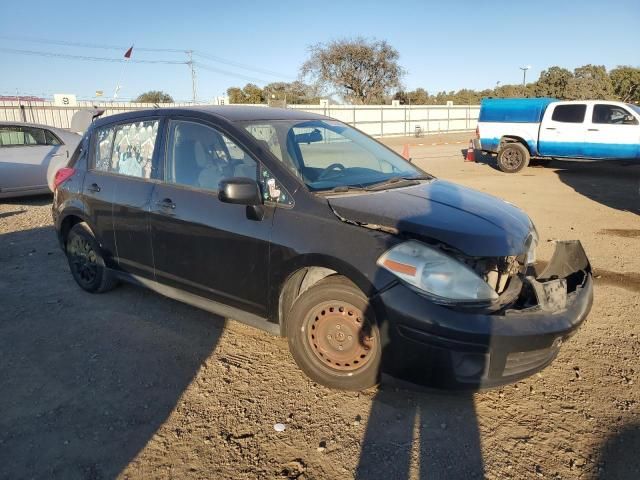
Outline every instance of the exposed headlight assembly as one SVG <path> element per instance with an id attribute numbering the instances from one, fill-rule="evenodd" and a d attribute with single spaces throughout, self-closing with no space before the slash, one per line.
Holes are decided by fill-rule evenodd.
<path id="1" fill-rule="evenodd" d="M 385 252 L 377 261 L 378 265 L 419 290 L 436 302 L 445 304 L 462 303 L 489 302 L 499 298 L 497 292 L 492 288 L 468 266 L 438 250 L 420 242 L 412 240 L 398 245 Z"/>
<path id="2" fill-rule="evenodd" d="M 538 243 L 539 239 L 537 231 L 534 226 L 532 230 L 530 235 L 527 241 L 527 247 L 526 264 L 529 265 L 535 263 L 536 259 L 536 250 Z"/>

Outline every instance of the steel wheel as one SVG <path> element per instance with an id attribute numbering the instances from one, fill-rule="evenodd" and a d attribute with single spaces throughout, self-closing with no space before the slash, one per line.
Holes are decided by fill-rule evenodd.
<path id="1" fill-rule="evenodd" d="M 307 319 L 307 339 L 312 351 L 323 363 L 334 369 L 347 372 L 356 370 L 365 366 L 370 359 L 376 339 L 371 333 L 364 320 L 363 312 L 356 307 L 346 302 L 329 302 L 319 306 L 310 313 Z"/>

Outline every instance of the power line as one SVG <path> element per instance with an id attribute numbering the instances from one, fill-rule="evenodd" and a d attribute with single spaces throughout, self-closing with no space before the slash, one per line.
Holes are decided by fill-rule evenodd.
<path id="1" fill-rule="evenodd" d="M 199 62 L 194 61 L 193 64 L 199 68 L 216 73 L 223 75 L 230 76 L 246 80 L 247 81 L 267 84 L 269 81 L 259 78 L 248 76 L 234 72 L 231 72 L 227 70 L 221 69 Z"/>
<path id="2" fill-rule="evenodd" d="M 25 55 L 50 57 L 81 60 L 88 61 L 98 61 L 118 63 L 129 62 L 143 64 L 163 64 L 184 65 L 189 63 L 185 61 L 167 60 L 130 59 L 121 58 L 101 57 L 66 54 L 53 52 L 49 52 L 30 50 L 3 48 L 0 48 L 0 52 Z"/>
<path id="3" fill-rule="evenodd" d="M 125 51 L 132 45 L 124 46 L 108 45 L 91 43 L 75 42 L 47 39 L 24 37 L 15 37 L 0 35 L 0 39 L 19 41 L 44 44 L 89 48 L 115 50 L 120 50 Z M 157 48 L 134 47 L 137 51 L 160 52 L 186 53 L 188 50 L 179 49 Z"/>
<path id="4" fill-rule="evenodd" d="M 290 79 L 291 78 L 281 73 L 265 69 L 258 68 L 237 62 L 229 60 L 227 60 L 217 56 L 195 50 L 194 49 L 193 54 L 207 59 L 233 66 L 247 70 L 252 70 L 258 73 L 274 76 L 286 79 Z"/>
<path id="5" fill-rule="evenodd" d="M 276 71 L 268 70 L 238 62 L 197 50 L 183 49 L 157 48 L 148 48 L 135 46 L 134 51 L 161 52 L 180 53 L 188 55 L 191 54 L 216 62 L 236 67 L 241 69 L 289 80 L 294 78 Z M 124 51 L 131 46 L 122 46 L 80 42 L 76 42 L 48 39 L 29 37 L 13 37 L 4 35 L 0 35 L 1 39 L 53 45 L 75 47 L 101 49 Z M 189 63 L 187 62 L 178 62 L 181 63 Z M 149 61 L 144 63 L 151 63 Z"/>

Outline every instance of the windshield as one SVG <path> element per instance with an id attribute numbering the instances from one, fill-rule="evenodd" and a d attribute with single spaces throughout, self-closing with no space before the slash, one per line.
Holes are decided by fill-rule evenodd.
<path id="1" fill-rule="evenodd" d="M 366 135 L 338 121 L 324 120 L 277 120 L 269 121 L 243 122 L 245 129 L 269 150 L 292 171 L 313 191 L 332 190 L 339 187 L 357 187 L 364 188 L 393 179 L 423 177 L 424 173 L 413 166 L 401 157 Z"/>
<path id="2" fill-rule="evenodd" d="M 638 114 L 640 114 L 640 105 L 626 104 L 631 108 Z"/>

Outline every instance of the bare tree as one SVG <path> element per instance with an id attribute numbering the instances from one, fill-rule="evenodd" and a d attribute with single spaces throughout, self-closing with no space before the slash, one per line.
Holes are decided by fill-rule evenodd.
<path id="1" fill-rule="evenodd" d="M 357 104 L 368 104 L 380 101 L 394 89 L 399 88 L 404 71 L 398 63 L 399 53 L 385 41 L 374 40 L 368 41 L 361 37 L 354 39 L 343 39 L 314 45 L 309 48 L 310 58 L 301 66 L 301 74 L 303 78 L 308 77 L 320 87 L 333 87 L 337 93 L 347 100 Z"/>

